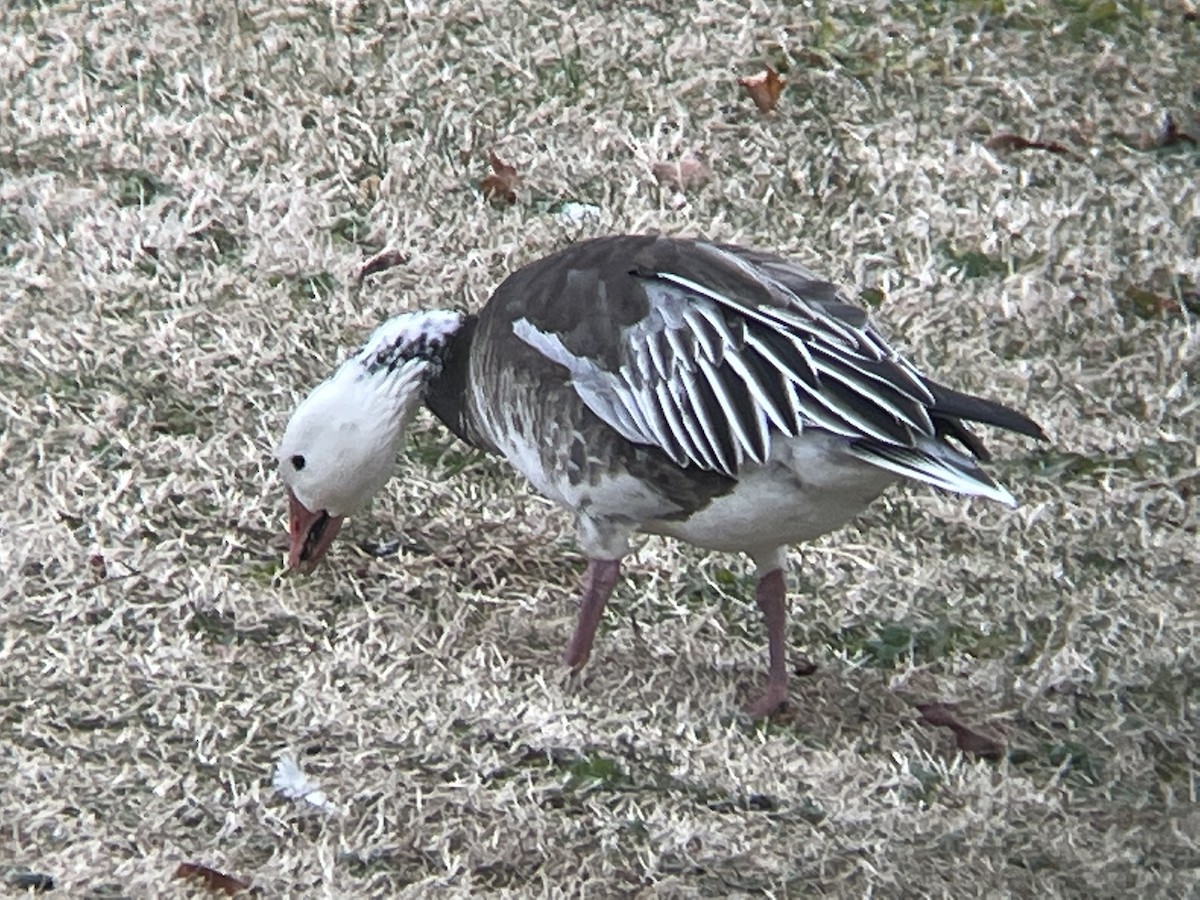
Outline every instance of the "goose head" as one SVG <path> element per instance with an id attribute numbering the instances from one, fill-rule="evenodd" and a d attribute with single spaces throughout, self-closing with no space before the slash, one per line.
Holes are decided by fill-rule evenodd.
<path id="1" fill-rule="evenodd" d="M 289 502 L 289 567 L 306 573 L 315 568 L 332 544 L 345 518 L 361 512 L 391 477 L 406 429 L 430 379 L 439 373 L 446 346 L 461 324 L 461 314 L 443 311 L 401 315 L 379 326 L 361 350 L 312 390 L 293 412 L 275 453 Z"/>

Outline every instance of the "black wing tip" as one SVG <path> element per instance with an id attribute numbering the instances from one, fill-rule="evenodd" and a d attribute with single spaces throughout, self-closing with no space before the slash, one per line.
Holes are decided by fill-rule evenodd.
<path id="1" fill-rule="evenodd" d="M 1000 403 L 954 390 L 929 379 L 924 380 L 935 400 L 930 412 L 934 418 L 956 418 L 990 425 L 1021 434 L 1040 441 L 1048 441 L 1049 437 L 1040 425 L 1027 415 Z"/>
<path id="2" fill-rule="evenodd" d="M 1002 428 L 1043 442 L 1049 441 L 1049 437 L 1041 426 L 1030 417 L 1013 409 L 991 401 L 985 401 L 999 412 L 1002 411 L 1003 415 L 998 415 L 994 418 L 980 419 L 972 419 L 972 420 Z"/>
<path id="3" fill-rule="evenodd" d="M 1043 442 L 1050 441 L 1049 437 L 1041 426 L 1029 416 L 996 403 L 995 405 L 1007 413 L 1006 420 L 1002 422 L 989 422 L 982 420 L 986 424 L 993 424 L 1003 428 Z"/>

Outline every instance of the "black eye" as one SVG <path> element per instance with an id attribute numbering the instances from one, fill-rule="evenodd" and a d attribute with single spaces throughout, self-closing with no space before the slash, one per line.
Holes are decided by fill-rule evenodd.
<path id="1" fill-rule="evenodd" d="M 292 456 L 290 460 L 291 464 L 296 471 L 304 470 L 306 463 L 305 456 L 298 454 Z"/>

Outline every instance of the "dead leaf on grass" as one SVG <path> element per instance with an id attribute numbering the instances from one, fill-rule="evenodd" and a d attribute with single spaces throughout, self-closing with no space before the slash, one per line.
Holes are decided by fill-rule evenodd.
<path id="1" fill-rule="evenodd" d="M 756 106 L 761 114 L 767 114 L 774 111 L 783 88 L 787 83 L 772 66 L 767 66 L 763 72 L 744 78 L 739 78 L 738 83 L 744 89 Z"/>
<path id="2" fill-rule="evenodd" d="M 1061 143 L 1054 141 L 1032 140 L 1013 133 L 999 133 L 988 139 L 985 144 L 988 149 L 999 152 L 1013 152 L 1033 149 L 1046 151 L 1058 155 L 1072 155 L 1071 149 Z"/>
<path id="3" fill-rule="evenodd" d="M 363 265 L 358 274 L 358 280 L 361 281 L 369 276 L 407 262 L 407 256 L 399 250 L 389 249 L 381 252 L 370 259 Z"/>
<path id="4" fill-rule="evenodd" d="M 212 892 L 233 895 L 251 888 L 250 882 L 219 871 L 205 865 L 197 863 L 181 862 L 174 873 L 174 878 L 195 880 Z"/>
<path id="5" fill-rule="evenodd" d="M 939 702 L 915 704 L 915 707 L 920 714 L 924 722 L 931 725 L 949 728 L 955 735 L 956 745 L 960 751 L 988 759 L 1001 759 L 1005 751 L 1005 744 L 999 740 L 969 727 L 959 719 L 947 705 Z"/>
<path id="6" fill-rule="evenodd" d="M 679 190 L 685 190 L 690 187 L 703 184 L 711 174 L 710 168 L 700 161 L 692 157 L 686 157 L 676 162 L 664 161 L 657 162 L 652 165 L 651 170 L 659 184 Z"/>
<path id="7" fill-rule="evenodd" d="M 499 158 L 494 151 L 489 149 L 488 156 L 493 172 L 482 179 L 480 187 L 486 197 L 495 203 L 514 204 L 517 198 L 515 188 L 519 180 L 519 176 L 515 167 Z"/>

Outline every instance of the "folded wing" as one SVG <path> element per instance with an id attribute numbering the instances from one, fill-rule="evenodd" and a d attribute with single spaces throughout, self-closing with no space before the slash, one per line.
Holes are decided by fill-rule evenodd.
<path id="1" fill-rule="evenodd" d="M 569 370 L 574 389 L 593 412 L 631 441 L 658 447 L 680 466 L 694 466 L 734 476 L 746 462 L 765 463 L 775 441 L 796 437 L 811 427 L 846 437 L 848 452 L 874 465 L 952 490 L 1012 502 L 1012 498 L 974 464 L 987 453 L 959 419 L 972 418 L 1040 437 L 1036 424 L 1007 408 L 954 392 L 928 381 L 871 327 L 862 310 L 849 304 L 832 284 L 781 258 L 696 242 L 689 257 L 672 259 L 668 265 L 643 264 L 629 272 L 622 289 L 643 292 L 647 313 L 634 323 L 615 327 L 610 339 L 618 345 L 595 358 L 571 352 L 557 335 L 524 318 L 515 322 L 514 333 L 529 345 Z M 953 447 L 946 438 L 956 439 L 968 452 Z"/>

